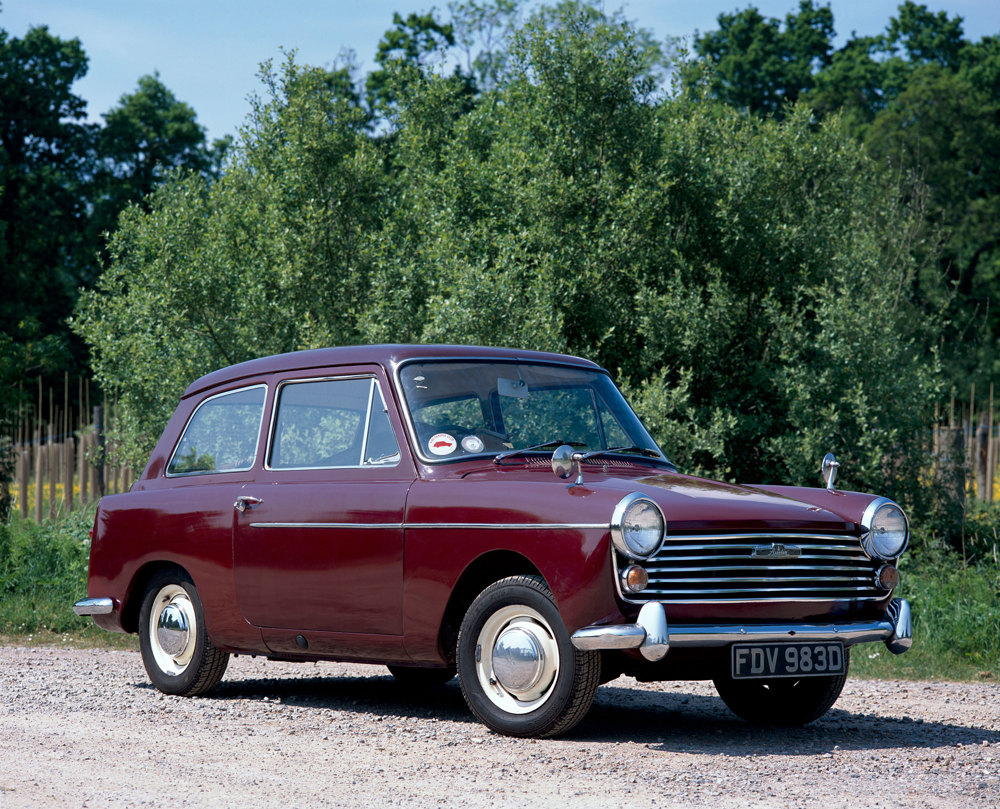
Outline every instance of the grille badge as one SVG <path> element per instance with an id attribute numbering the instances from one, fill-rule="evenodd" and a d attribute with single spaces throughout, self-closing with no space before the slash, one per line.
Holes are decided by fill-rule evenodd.
<path id="1" fill-rule="evenodd" d="M 751 558 L 785 559 L 798 557 L 802 555 L 802 550 L 799 546 L 791 545 L 786 545 L 779 543 L 773 543 L 769 545 L 759 545 L 754 547 L 751 553 Z"/>

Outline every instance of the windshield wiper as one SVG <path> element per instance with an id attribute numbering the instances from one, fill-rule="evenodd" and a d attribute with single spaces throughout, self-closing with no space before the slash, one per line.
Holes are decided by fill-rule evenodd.
<path id="1" fill-rule="evenodd" d="M 551 447 L 556 447 L 565 444 L 575 447 L 587 446 L 584 443 L 561 440 L 554 440 L 539 444 L 511 450 L 500 453 L 494 457 L 493 463 L 499 465 L 506 458 L 518 455 L 526 452 L 544 449 Z"/>
<path id="2" fill-rule="evenodd" d="M 640 454 L 644 456 L 660 459 L 662 458 L 661 453 L 643 447 L 635 446 L 624 446 L 590 451 L 583 454 L 581 460 L 586 460 L 592 457 L 619 452 L 631 452 Z"/>

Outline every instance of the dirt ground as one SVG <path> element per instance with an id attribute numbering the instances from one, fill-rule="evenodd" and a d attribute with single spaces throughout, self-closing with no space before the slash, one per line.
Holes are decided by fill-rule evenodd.
<path id="1" fill-rule="evenodd" d="M 0 809 L 79 807 L 333 807 L 629 807 L 808 807 L 864 809 L 971 807 L 990 809 L 1000 806 L 1000 684 L 849 680 L 841 700 L 824 718 L 799 730 L 754 729 L 729 713 L 709 683 L 639 684 L 625 677 L 601 687 L 592 712 L 568 737 L 552 740 L 516 740 L 492 734 L 468 713 L 456 681 L 434 692 L 408 693 L 380 667 L 329 663 L 289 664 L 242 657 L 233 660 L 220 688 L 204 699 L 166 697 L 150 687 L 137 653 L 108 650 L 0 647 Z"/>

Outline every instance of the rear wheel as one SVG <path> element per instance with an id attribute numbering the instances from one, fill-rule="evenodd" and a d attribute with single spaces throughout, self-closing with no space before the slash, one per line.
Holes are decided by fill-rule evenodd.
<path id="1" fill-rule="evenodd" d="M 548 588 L 538 576 L 513 576 L 490 585 L 472 603 L 461 625 L 457 647 L 457 668 L 464 697 L 472 712 L 494 731 L 513 736 L 549 737 L 567 732 L 583 718 L 591 706 L 600 678 L 600 657 L 598 652 L 581 652 L 573 646 Z"/>
<path id="2" fill-rule="evenodd" d="M 763 680 L 735 680 L 728 675 L 714 679 L 715 687 L 728 708 L 738 716 L 752 724 L 781 727 L 792 727 L 806 724 L 824 715 L 833 705 L 839 697 L 847 678 L 846 669 L 849 659 L 849 650 L 845 649 L 845 671 L 843 675 Z"/>
<path id="3" fill-rule="evenodd" d="M 207 693 L 221 681 L 228 664 L 228 654 L 215 648 L 208 637 L 200 598 L 189 576 L 181 570 L 162 571 L 154 576 L 147 588 L 140 612 L 139 621 L 140 649 L 144 665 L 151 682 L 161 692 L 174 695 L 193 696 Z"/>

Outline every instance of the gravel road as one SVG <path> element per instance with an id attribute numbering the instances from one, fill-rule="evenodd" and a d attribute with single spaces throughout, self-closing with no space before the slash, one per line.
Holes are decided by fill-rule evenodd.
<path id="1" fill-rule="evenodd" d="M 492 734 L 467 712 L 456 682 L 433 693 L 407 693 L 380 667 L 329 663 L 289 664 L 242 657 L 233 660 L 221 687 L 207 698 L 167 698 L 151 688 L 135 652 L 0 647 L 0 809 L 125 806 L 278 808 L 297 807 L 600 807 L 808 807 L 864 809 L 1000 806 L 1000 685 L 850 680 L 832 712 L 808 727 L 789 731 L 752 728 L 728 713 L 709 683 L 639 684 L 625 677 L 601 687 L 593 710 L 569 737 L 553 740 L 514 740 Z"/>

